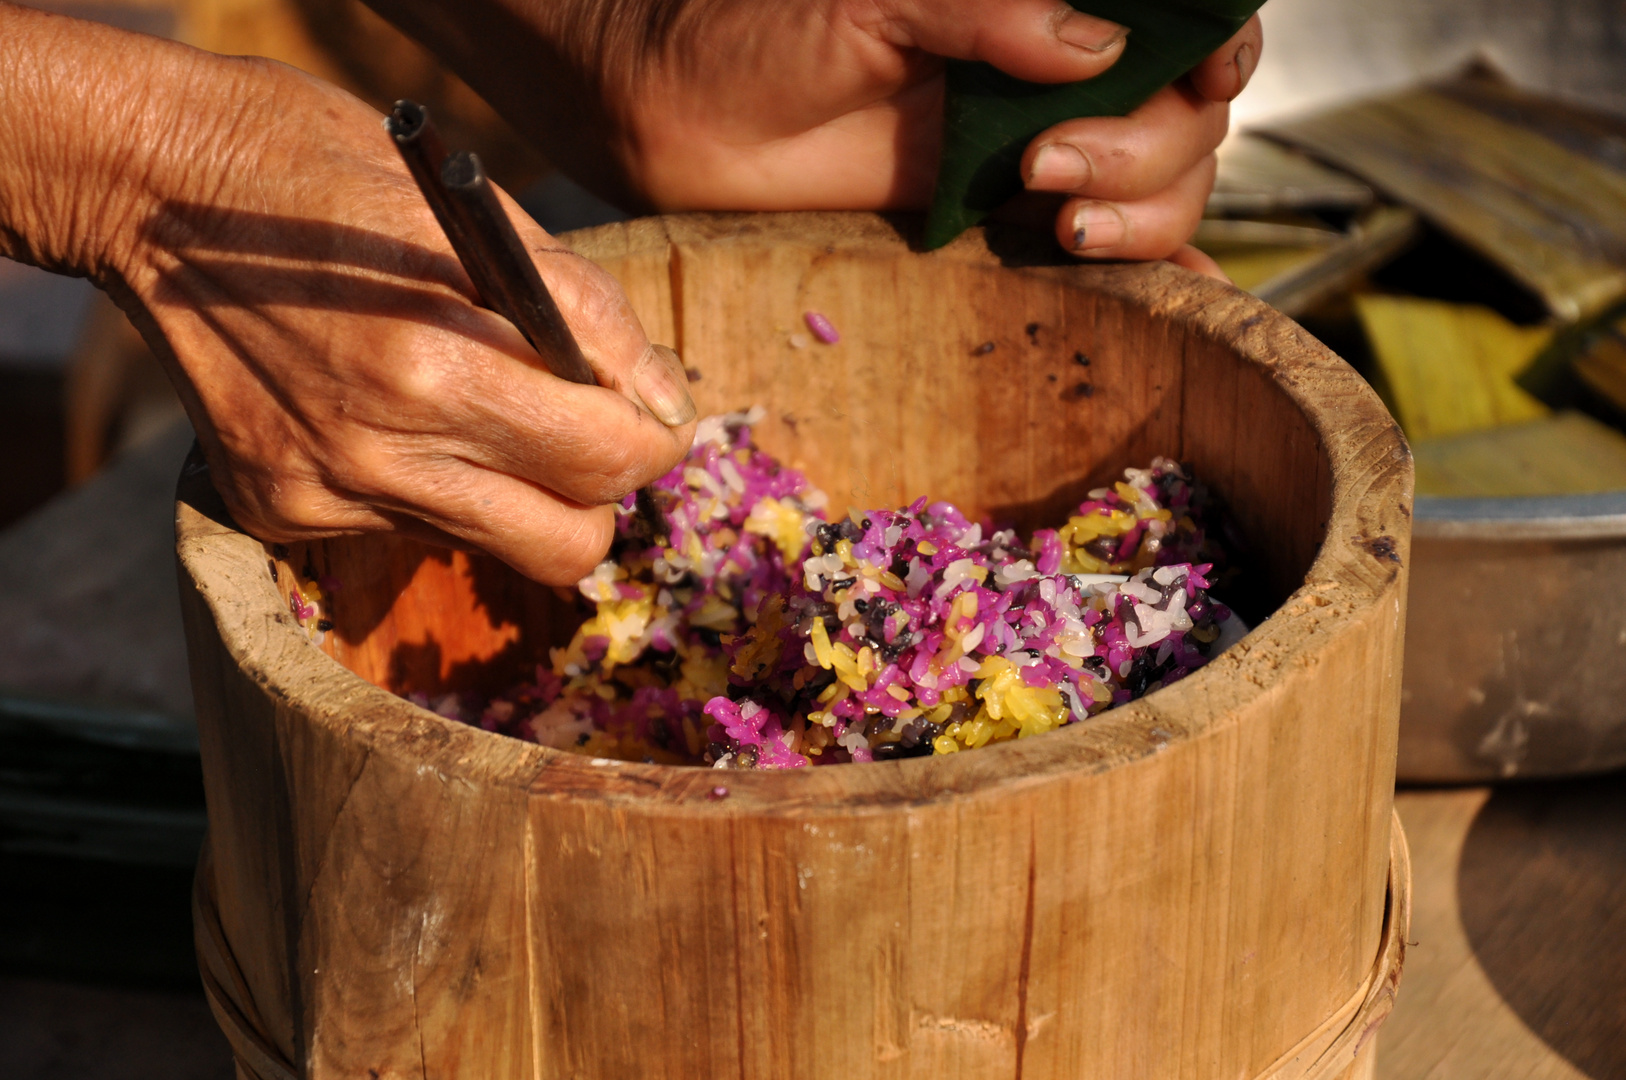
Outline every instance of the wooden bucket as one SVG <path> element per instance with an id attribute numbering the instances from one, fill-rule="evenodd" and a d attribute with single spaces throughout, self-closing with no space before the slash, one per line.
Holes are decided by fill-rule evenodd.
<path id="1" fill-rule="evenodd" d="M 579 233 L 570 242 L 624 282 L 652 338 L 681 347 L 702 412 L 762 404 L 761 443 L 809 472 L 839 505 L 898 505 L 926 493 L 1029 526 L 1061 520 L 1086 489 L 1161 452 L 1188 461 L 1229 500 L 1252 546 L 1256 630 L 1202 671 L 1149 697 L 1049 735 L 950 756 L 774 773 L 732 773 L 587 759 L 451 723 L 386 691 L 504 684 L 563 631 L 559 601 L 496 563 L 375 536 L 294 546 L 269 573 L 266 549 L 230 525 L 196 463 L 182 477 L 178 543 L 212 834 L 198 877 L 198 935 L 205 982 L 246 1077 L 692 1078 L 1079 1077 L 1218 1080 L 1369 1075 L 1373 1030 L 1392 1001 L 1405 925 L 1403 845 L 1390 821 L 1412 476 L 1406 445 L 1376 397 L 1349 368 L 1287 319 L 1237 291 L 1165 265 L 1043 267 L 1020 240 L 974 234 L 933 255 L 914 255 L 889 221 L 864 214 L 656 218 Z M 295 572 L 340 583 L 323 602 L 330 632 L 291 616 L 286 591 Z M 801 317 L 822 311 L 844 335 L 836 346 L 808 342 Z"/>

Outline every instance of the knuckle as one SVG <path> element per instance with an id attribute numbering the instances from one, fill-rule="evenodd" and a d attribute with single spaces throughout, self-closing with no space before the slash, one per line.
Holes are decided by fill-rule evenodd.
<path id="1" fill-rule="evenodd" d="M 333 441 L 325 454 L 324 467 L 331 483 L 343 490 L 374 496 L 384 494 L 394 487 L 397 455 L 373 439 L 352 437 Z"/>
<path id="2" fill-rule="evenodd" d="M 661 459 L 650 458 L 641 440 L 609 437 L 599 440 L 587 455 L 593 467 L 577 476 L 578 496 L 582 501 L 601 505 L 616 501 L 664 473 L 671 467 Z"/>
<path id="3" fill-rule="evenodd" d="M 232 519 L 242 531 L 264 542 L 289 542 L 298 538 L 280 522 L 262 512 L 256 501 L 244 499 L 239 492 L 221 487 L 220 493 Z"/>
<path id="4" fill-rule="evenodd" d="M 436 402 L 445 400 L 459 382 L 441 357 L 419 350 L 406 350 L 388 367 L 386 376 L 390 393 L 404 402 Z"/>
<path id="5" fill-rule="evenodd" d="M 588 575 L 607 554 L 614 536 L 614 514 L 607 507 L 573 513 L 559 532 L 532 576 L 546 584 L 571 585 Z"/>
<path id="6" fill-rule="evenodd" d="M 585 314 L 591 317 L 605 317 L 618 312 L 624 305 L 624 299 L 619 285 L 606 271 L 590 265 L 580 279 L 580 289 L 577 302 Z"/>
<path id="7" fill-rule="evenodd" d="M 266 498 L 264 508 L 273 527 L 300 533 L 311 533 L 332 527 L 330 499 L 303 484 L 279 484 Z"/>
<path id="8" fill-rule="evenodd" d="M 584 331 L 590 332 L 624 323 L 631 314 L 624 293 L 614 277 L 600 267 L 570 252 L 561 252 L 570 257 L 555 263 L 556 272 L 550 275 L 550 288 L 556 288 L 566 316 Z"/>
<path id="9" fill-rule="evenodd" d="M 321 526 L 304 502 L 287 489 L 275 486 L 264 489 L 239 482 L 222 487 L 220 492 L 233 518 L 244 531 L 262 541 L 287 542 L 306 538 Z"/>

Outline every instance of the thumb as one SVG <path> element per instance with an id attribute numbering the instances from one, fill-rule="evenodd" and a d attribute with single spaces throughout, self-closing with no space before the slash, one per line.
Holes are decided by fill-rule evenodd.
<path id="1" fill-rule="evenodd" d="M 1110 68 L 1122 54 L 1128 29 L 1112 22 L 1080 12 L 1062 0 L 894 0 L 886 6 L 887 36 L 896 46 L 917 48 L 944 57 L 984 61 L 1017 78 L 1040 83 L 1061 83 L 1091 78 Z"/>
<path id="2" fill-rule="evenodd" d="M 617 391 L 639 404 L 669 428 L 680 428 L 694 420 L 698 412 L 690 394 L 686 370 L 676 352 L 668 346 L 650 343 L 623 290 L 613 276 L 589 260 L 570 251 L 528 217 L 505 193 L 502 200 L 567 324 L 601 385 Z"/>

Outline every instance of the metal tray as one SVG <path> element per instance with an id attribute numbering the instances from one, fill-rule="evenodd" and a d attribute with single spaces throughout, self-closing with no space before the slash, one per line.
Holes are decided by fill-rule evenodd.
<path id="1" fill-rule="evenodd" d="M 1500 498 L 1416 497 L 1397 778 L 1408 781 L 1455 782 L 1599 772 L 1626 765 L 1626 492 L 1579 496 Z"/>

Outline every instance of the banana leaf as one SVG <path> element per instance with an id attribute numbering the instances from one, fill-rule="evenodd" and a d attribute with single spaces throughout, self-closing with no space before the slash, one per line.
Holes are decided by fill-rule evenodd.
<path id="1" fill-rule="evenodd" d="M 1092 79 L 1071 84 L 1041 85 L 1021 81 L 983 63 L 952 61 L 948 62 L 943 153 L 924 238 L 927 249 L 941 247 L 1023 189 L 1018 163 L 1027 144 L 1042 131 L 1064 120 L 1081 117 L 1125 115 L 1188 71 L 1235 34 L 1264 0 L 1068 0 L 1077 9 L 1128 27 L 1130 31 L 1122 56 L 1109 70 Z"/>

